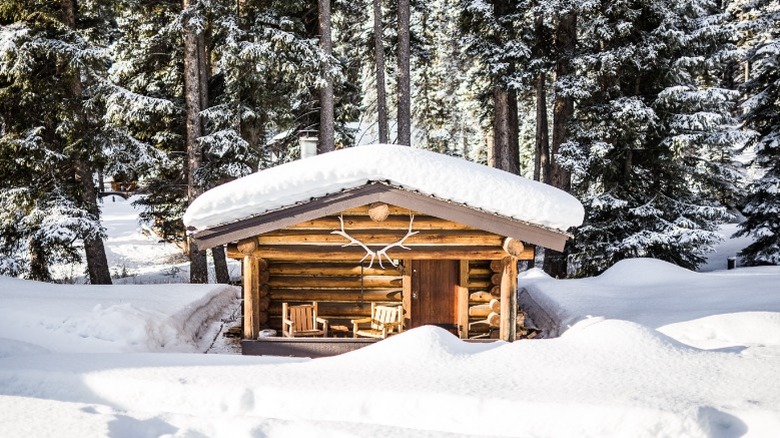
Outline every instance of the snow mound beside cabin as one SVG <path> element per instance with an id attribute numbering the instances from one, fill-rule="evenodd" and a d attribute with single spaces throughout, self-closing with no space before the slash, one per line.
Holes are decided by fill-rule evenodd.
<path id="1" fill-rule="evenodd" d="M 204 343 L 211 340 L 206 336 L 211 324 L 219 319 L 225 311 L 234 307 L 239 295 L 238 288 L 222 285 L 187 285 L 179 284 L 127 286 L 58 285 L 0 277 L 0 337 L 54 352 L 122 352 L 167 351 L 202 351 Z M 23 353 L 31 348 L 9 349 Z"/>
<path id="2" fill-rule="evenodd" d="M 738 345 L 750 345 L 775 339 L 771 337 L 757 337 L 749 327 L 774 327 L 775 318 L 780 317 L 780 266 L 769 269 L 742 268 L 714 273 L 696 273 L 659 260 L 649 259 L 632 259 L 619 262 L 599 277 L 567 280 L 554 280 L 537 269 L 519 275 L 520 301 L 537 325 L 542 325 L 548 336 L 557 336 L 584 320 L 596 318 L 618 319 L 634 322 L 654 329 L 669 326 L 668 333 L 687 343 L 697 338 L 708 339 L 708 348 L 720 348 Z M 755 312 L 763 312 L 777 316 L 760 315 L 757 321 Z M 744 330 L 732 329 L 741 325 L 747 326 Z M 704 320 L 719 315 L 734 315 Z M 693 342 L 697 346 L 704 345 Z"/>

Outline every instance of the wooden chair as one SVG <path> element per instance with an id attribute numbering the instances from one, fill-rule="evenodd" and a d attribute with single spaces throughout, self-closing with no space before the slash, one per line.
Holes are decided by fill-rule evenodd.
<path id="1" fill-rule="evenodd" d="M 384 339 L 391 335 L 399 333 L 403 331 L 403 310 L 402 306 L 392 306 L 378 305 L 372 302 L 371 309 L 371 317 L 353 320 L 351 321 L 353 325 L 353 337 L 367 337 Z M 368 327 L 362 328 L 360 326 L 368 324 Z"/>
<path id="2" fill-rule="evenodd" d="M 318 317 L 318 303 L 314 302 L 309 305 L 305 305 L 289 306 L 287 302 L 282 304 L 282 333 L 284 337 L 312 337 L 317 336 L 328 337 L 328 320 Z M 320 328 L 317 327 L 319 322 Z"/>

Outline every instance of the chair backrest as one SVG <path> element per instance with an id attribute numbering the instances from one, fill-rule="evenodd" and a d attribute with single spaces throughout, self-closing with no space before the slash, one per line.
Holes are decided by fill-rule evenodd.
<path id="1" fill-rule="evenodd" d="M 315 305 L 298 305 L 289 307 L 290 314 L 289 317 L 293 324 L 292 331 L 306 331 L 315 329 L 316 307 Z"/>
<path id="2" fill-rule="evenodd" d="M 387 323 L 402 322 L 402 313 L 403 311 L 401 306 L 388 306 L 374 305 L 372 308 L 372 312 L 371 323 L 372 329 L 381 329 L 381 324 Z"/>

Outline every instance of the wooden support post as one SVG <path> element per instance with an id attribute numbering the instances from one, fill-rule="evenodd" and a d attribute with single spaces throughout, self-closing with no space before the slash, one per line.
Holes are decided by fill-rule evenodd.
<path id="1" fill-rule="evenodd" d="M 242 274 L 243 286 L 244 312 L 243 325 L 243 335 L 244 339 L 253 340 L 257 338 L 260 324 L 258 302 L 259 304 L 259 277 L 258 260 L 256 257 L 247 255 L 243 259 L 243 270 Z"/>
<path id="2" fill-rule="evenodd" d="M 516 337 L 517 292 L 517 259 L 511 256 L 502 259 L 503 268 L 501 286 L 501 302 L 500 325 L 500 339 L 510 342 L 514 341 Z"/>
<path id="3" fill-rule="evenodd" d="M 412 302 L 412 259 L 404 259 L 403 262 L 402 289 L 402 306 L 404 311 L 403 322 L 404 331 L 412 328 L 411 322 Z"/>
<path id="4" fill-rule="evenodd" d="M 460 260 L 460 267 L 458 291 L 458 317 L 459 337 L 462 339 L 467 339 L 469 330 L 468 328 L 469 318 L 468 312 L 469 308 L 469 291 L 468 287 L 469 277 L 469 260 Z"/>

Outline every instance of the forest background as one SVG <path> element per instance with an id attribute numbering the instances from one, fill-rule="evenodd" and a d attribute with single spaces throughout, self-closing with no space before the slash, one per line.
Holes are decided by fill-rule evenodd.
<path id="1" fill-rule="evenodd" d="M 356 0 L 12 1 L 0 1 L 0 274 L 52 281 L 51 266 L 85 259 L 90 283 L 110 283 L 99 204 L 104 178 L 137 186 L 144 217 L 164 239 L 179 243 L 190 253 L 192 282 L 206 282 L 206 254 L 187 242 L 180 218 L 190 201 L 212 186 L 300 157 L 300 136 L 318 136 L 318 152 L 375 141 L 412 145 L 480 162 L 550 184 L 574 194 L 585 205 L 586 217 L 564 254 L 545 253 L 543 268 L 556 277 L 595 275 L 626 257 L 655 257 L 694 270 L 721 237 L 720 226 L 728 221 L 740 221 L 738 234 L 751 236 L 754 242 L 740 252 L 743 264 L 780 264 L 780 6 L 777 0 L 543 0 L 523 1 L 499 0 Z M 228 281 L 223 247 L 212 252 L 219 282 Z"/>

